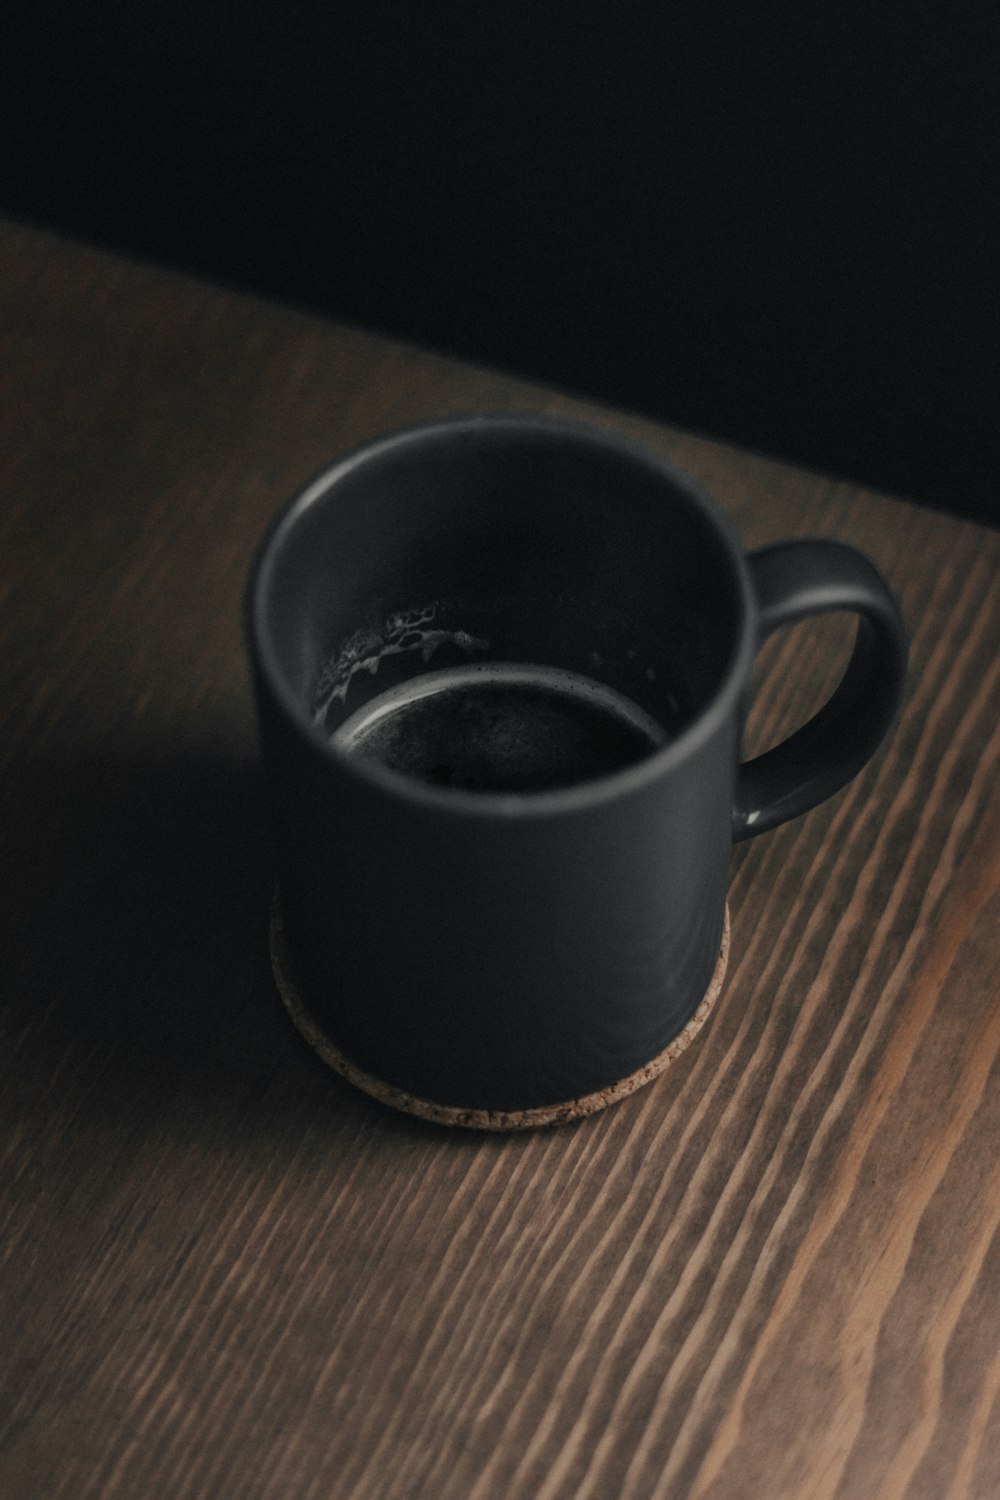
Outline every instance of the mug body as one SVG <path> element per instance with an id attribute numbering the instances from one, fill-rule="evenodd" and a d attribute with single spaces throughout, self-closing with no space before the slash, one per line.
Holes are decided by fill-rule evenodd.
<path id="1" fill-rule="evenodd" d="M 665 461 L 609 433 L 543 417 L 477 417 L 430 424 L 376 442 L 330 468 L 299 493 L 265 538 L 250 581 L 247 620 L 278 866 L 283 962 L 313 1025 L 358 1077 L 444 1110 L 514 1116 L 598 1096 L 647 1071 L 690 1027 L 720 969 L 743 698 L 755 642 L 754 606 L 743 553 L 728 523 L 692 482 Z M 538 761 L 518 762 L 508 782 L 480 784 L 441 747 L 459 720 L 464 734 L 481 703 L 514 702 L 510 684 L 554 723 L 565 707 L 612 721 L 620 742 L 560 774 Z M 395 746 L 379 725 L 405 727 Z"/>

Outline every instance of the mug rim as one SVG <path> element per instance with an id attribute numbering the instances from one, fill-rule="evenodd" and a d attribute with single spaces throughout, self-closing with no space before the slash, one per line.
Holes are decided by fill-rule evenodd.
<path id="1" fill-rule="evenodd" d="M 442 813 L 507 818 L 570 812 L 605 803 L 650 785 L 698 750 L 713 735 L 736 706 L 750 672 L 754 650 L 756 608 L 745 553 L 733 523 L 694 478 L 655 451 L 614 430 L 595 423 L 541 413 L 482 413 L 435 418 L 408 424 L 365 441 L 324 466 L 296 490 L 276 514 L 259 542 L 250 569 L 244 597 L 244 631 L 251 659 L 286 718 L 306 744 L 326 762 L 370 789 Z M 305 513 L 328 496 L 356 469 L 404 445 L 486 430 L 573 439 L 595 448 L 611 449 L 683 494 L 711 528 L 729 560 L 739 599 L 739 621 L 730 657 L 711 697 L 675 737 L 631 765 L 562 788 L 529 792 L 499 792 L 435 786 L 340 748 L 313 722 L 280 668 L 267 620 L 268 593 L 278 556 Z"/>

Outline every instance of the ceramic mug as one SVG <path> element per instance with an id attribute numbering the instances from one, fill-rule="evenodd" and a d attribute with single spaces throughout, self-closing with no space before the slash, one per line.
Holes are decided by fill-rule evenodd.
<path id="1" fill-rule="evenodd" d="M 333 464 L 293 497 L 260 546 L 247 593 L 247 626 L 278 869 L 272 952 L 279 986 L 301 1030 L 340 1073 L 387 1102 L 436 1120 L 502 1130 L 580 1117 L 653 1078 L 697 1031 L 721 985 L 728 939 L 726 893 L 731 844 L 802 813 L 842 787 L 869 760 L 896 717 L 905 678 L 908 639 L 896 601 L 871 562 L 833 540 L 790 541 L 746 555 L 728 521 L 692 480 L 663 458 L 607 431 L 542 416 L 479 416 L 426 424 L 377 440 Z M 741 765 L 740 744 L 754 653 L 772 630 L 832 609 L 858 615 L 857 638 L 842 680 L 825 706 L 787 741 Z"/>

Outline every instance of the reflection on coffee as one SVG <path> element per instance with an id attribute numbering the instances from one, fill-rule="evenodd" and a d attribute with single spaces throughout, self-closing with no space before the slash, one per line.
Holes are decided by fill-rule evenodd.
<path id="1" fill-rule="evenodd" d="M 605 685 L 577 673 L 526 664 L 492 663 L 461 666 L 425 673 L 392 688 L 363 705 L 333 734 L 331 743 L 434 786 L 473 791 L 525 794 L 567 787 L 618 771 L 644 758 L 666 742 L 666 731 L 638 705 Z"/>

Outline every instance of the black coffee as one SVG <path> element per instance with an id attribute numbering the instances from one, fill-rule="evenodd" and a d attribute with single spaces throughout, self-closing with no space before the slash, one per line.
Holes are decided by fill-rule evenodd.
<path id="1" fill-rule="evenodd" d="M 617 771 L 644 758 L 666 741 L 666 733 L 644 710 L 612 689 L 576 673 L 529 665 L 488 663 L 432 671 L 388 690 L 356 711 L 333 735 L 332 742 L 347 750 L 368 756 L 399 772 L 437 786 L 489 792 L 529 793 L 566 787 Z"/>

